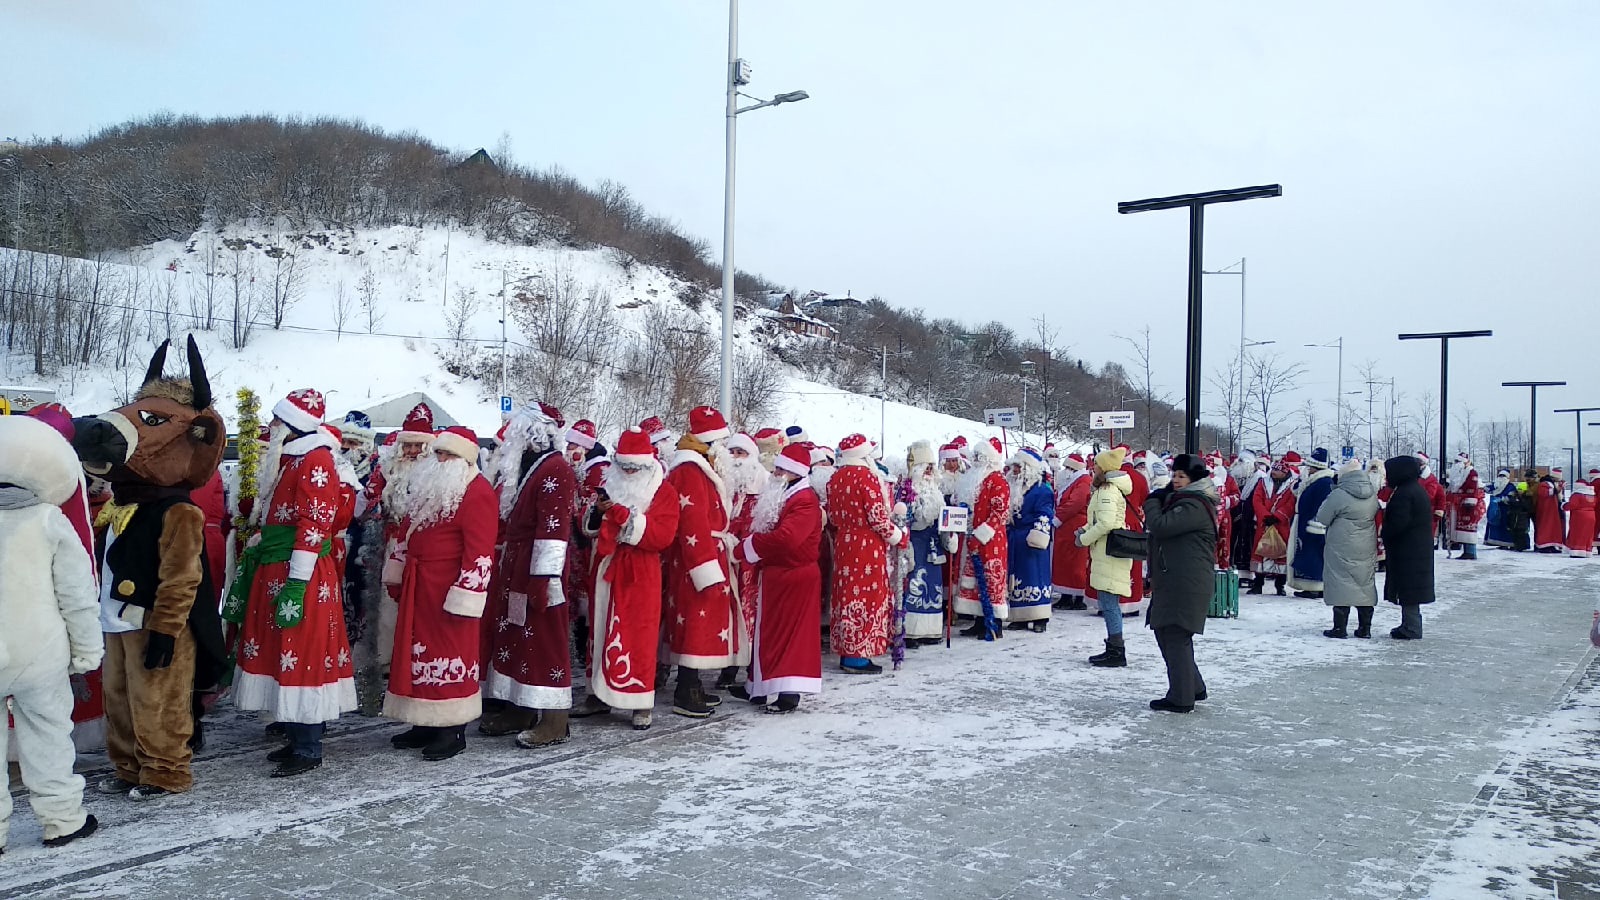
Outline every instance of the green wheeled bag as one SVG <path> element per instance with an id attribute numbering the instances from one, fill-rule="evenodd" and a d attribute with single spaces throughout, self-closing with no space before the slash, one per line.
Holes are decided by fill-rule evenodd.
<path id="1" fill-rule="evenodd" d="M 1239 614 L 1239 601 L 1240 579 L 1236 569 L 1219 570 L 1214 573 L 1214 588 L 1207 614 L 1208 618 L 1237 618 Z"/>

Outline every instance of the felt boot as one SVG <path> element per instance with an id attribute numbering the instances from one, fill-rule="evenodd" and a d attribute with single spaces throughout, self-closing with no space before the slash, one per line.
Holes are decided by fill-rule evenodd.
<path id="1" fill-rule="evenodd" d="M 564 743 L 569 739 L 570 733 L 567 710 L 545 710 L 540 712 L 537 726 L 523 731 L 516 738 L 517 745 L 526 749 L 532 749 Z"/>

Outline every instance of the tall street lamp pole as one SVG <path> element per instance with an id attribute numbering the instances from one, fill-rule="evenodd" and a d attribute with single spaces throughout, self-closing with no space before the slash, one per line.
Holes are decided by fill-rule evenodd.
<path id="1" fill-rule="evenodd" d="M 1338 370 L 1336 380 L 1336 428 L 1341 441 L 1343 437 L 1343 425 L 1342 408 L 1344 392 L 1342 387 L 1343 359 L 1343 337 L 1339 336 L 1336 341 L 1323 344 L 1305 344 L 1304 346 L 1310 348 L 1338 348 Z"/>
<path id="2" fill-rule="evenodd" d="M 1192 454 L 1198 453 L 1201 390 L 1202 272 L 1201 261 L 1203 249 L 1204 209 L 1209 204 L 1282 196 L 1281 184 L 1259 186 L 1118 203 L 1118 213 L 1125 214 L 1179 208 L 1188 208 L 1190 223 L 1187 329 L 1185 420 L 1185 451 Z"/>
<path id="3" fill-rule="evenodd" d="M 751 81 L 750 65 L 738 57 L 738 0 L 729 0 L 729 49 L 726 76 L 726 132 L 724 232 L 722 267 L 722 330 L 719 390 L 719 408 L 729 421 L 733 421 L 732 396 L 732 379 L 733 373 L 732 344 L 735 288 L 734 229 L 737 115 L 770 106 L 809 99 L 806 91 L 793 91 L 741 108 L 736 105 L 740 87 Z"/>
<path id="4" fill-rule="evenodd" d="M 1555 386 L 1563 386 L 1568 384 L 1564 381 L 1508 381 L 1501 384 L 1505 387 L 1528 387 L 1530 391 L 1530 420 L 1529 427 L 1530 433 L 1529 456 L 1525 467 L 1537 467 L 1537 432 L 1536 428 L 1537 412 L 1537 392 L 1540 387 Z"/>
<path id="5" fill-rule="evenodd" d="M 1489 337 L 1493 335 L 1492 329 L 1464 331 L 1428 333 L 1405 333 L 1397 335 L 1399 340 L 1412 340 L 1435 339 L 1440 341 L 1441 376 L 1440 383 L 1440 407 L 1438 464 L 1443 466 L 1447 452 L 1448 404 L 1449 341 L 1454 338 Z"/>
<path id="6" fill-rule="evenodd" d="M 1582 421 L 1583 413 L 1595 411 L 1600 411 L 1600 407 L 1586 407 L 1582 408 L 1570 408 L 1553 410 L 1557 413 L 1575 413 L 1576 440 L 1575 444 L 1576 452 L 1575 472 L 1572 479 L 1576 480 L 1583 472 L 1582 445 L 1583 438 Z"/>
<path id="7" fill-rule="evenodd" d="M 1203 271 L 1202 275 L 1238 275 L 1240 279 L 1240 340 L 1238 377 L 1239 381 L 1238 392 L 1240 423 L 1237 436 L 1238 443 L 1242 446 L 1243 434 L 1243 411 L 1246 395 L 1245 377 L 1246 325 L 1246 259 L 1242 257 L 1239 262 L 1219 270 Z M 1238 272 L 1230 271 L 1235 264 L 1238 268 Z M 1235 448 L 1230 448 L 1230 453 L 1236 452 Z"/>

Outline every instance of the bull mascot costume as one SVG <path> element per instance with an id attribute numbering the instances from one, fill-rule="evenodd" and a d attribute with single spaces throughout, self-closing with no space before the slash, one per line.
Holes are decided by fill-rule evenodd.
<path id="1" fill-rule="evenodd" d="M 189 496 L 215 475 L 223 455 L 226 436 L 223 420 L 212 408 L 212 394 L 196 343 L 191 336 L 187 344 L 189 378 L 166 378 L 163 373 L 169 342 L 163 342 L 153 357 L 133 402 L 97 417 L 75 419 L 74 449 L 87 470 L 112 484 L 112 499 L 96 518 L 96 562 L 102 572 L 101 623 L 105 636 L 104 683 L 108 752 L 116 774 L 100 786 L 102 793 L 124 793 L 138 801 L 184 792 L 191 788 L 192 739 L 197 725 L 195 693 L 215 690 L 226 668 L 216 589 L 205 566 L 205 515 Z"/>

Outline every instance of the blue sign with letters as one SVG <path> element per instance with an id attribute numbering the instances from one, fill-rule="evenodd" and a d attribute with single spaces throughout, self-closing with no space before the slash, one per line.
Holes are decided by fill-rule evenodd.
<path id="1" fill-rule="evenodd" d="M 512 397 L 503 395 L 500 399 L 500 408 L 502 413 L 508 414 L 513 411 Z"/>
<path id="2" fill-rule="evenodd" d="M 1343 459 L 1350 460 L 1355 458 L 1355 448 L 1349 444 L 1341 447 L 1341 455 Z"/>

